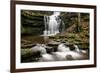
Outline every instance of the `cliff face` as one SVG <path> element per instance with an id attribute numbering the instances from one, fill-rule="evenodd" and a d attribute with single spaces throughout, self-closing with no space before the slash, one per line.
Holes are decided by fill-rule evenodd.
<path id="1" fill-rule="evenodd" d="M 42 21 L 44 21 L 43 17 L 44 19 L 43 15 L 41 15 L 35 12 L 35 13 L 31 11 L 25 11 L 27 10 L 23 11 L 22 9 L 21 14 L 21 34 L 25 35 L 26 34 L 27 35 L 32 34 L 30 35 L 35 35 L 42 34 L 42 32 L 44 29 L 44 22 Z"/>

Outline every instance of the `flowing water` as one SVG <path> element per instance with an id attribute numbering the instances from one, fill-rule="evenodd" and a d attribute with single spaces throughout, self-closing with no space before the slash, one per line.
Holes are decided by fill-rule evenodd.
<path id="1" fill-rule="evenodd" d="M 44 21 L 45 25 L 44 36 L 52 36 L 57 34 L 61 32 L 58 30 L 60 30 L 60 26 L 62 22 L 62 20 L 58 17 L 60 16 L 60 12 L 55 12 L 50 16 L 44 16 Z M 63 26 L 62 29 L 64 28 Z"/>

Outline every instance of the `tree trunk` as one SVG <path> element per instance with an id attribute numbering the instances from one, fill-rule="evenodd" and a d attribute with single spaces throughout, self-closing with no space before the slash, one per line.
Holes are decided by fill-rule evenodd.
<path id="1" fill-rule="evenodd" d="M 81 18 L 80 17 L 80 13 L 78 13 L 78 21 L 77 19 L 78 22 L 76 28 L 77 28 L 77 32 L 81 31 L 80 30 L 80 28 L 79 28 L 81 21 L 80 23 Z"/>

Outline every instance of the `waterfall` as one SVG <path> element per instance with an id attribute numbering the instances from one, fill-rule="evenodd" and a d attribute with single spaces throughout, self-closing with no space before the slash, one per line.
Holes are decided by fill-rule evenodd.
<path id="1" fill-rule="evenodd" d="M 62 20 L 58 17 L 60 16 L 60 12 L 55 12 L 50 16 L 44 16 L 44 23 L 45 25 L 44 36 L 52 36 L 58 34 L 56 33 L 60 33 L 60 23 L 61 25 L 61 22 L 64 27 L 64 23 L 62 23 Z M 63 26 L 62 30 L 64 28 Z"/>

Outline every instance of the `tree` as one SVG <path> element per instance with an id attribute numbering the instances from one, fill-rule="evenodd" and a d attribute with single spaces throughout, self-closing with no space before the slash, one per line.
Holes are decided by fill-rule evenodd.
<path id="1" fill-rule="evenodd" d="M 80 13 L 78 13 L 78 17 L 77 21 L 78 23 L 76 25 L 76 32 L 80 32 L 80 27 L 81 21 L 80 22 L 81 18 L 81 17 Z"/>

